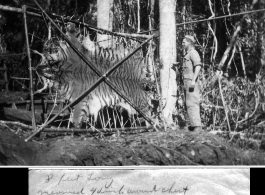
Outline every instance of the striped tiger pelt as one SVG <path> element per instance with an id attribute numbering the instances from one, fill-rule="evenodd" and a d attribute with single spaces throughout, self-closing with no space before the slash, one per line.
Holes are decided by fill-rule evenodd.
<path id="1" fill-rule="evenodd" d="M 99 78 L 71 48 L 66 42 L 62 41 L 60 43 L 60 47 L 57 53 L 50 54 L 46 54 L 44 59 L 42 60 L 42 64 L 48 64 L 51 68 L 55 63 L 57 66 L 53 76 L 54 82 L 59 83 L 58 90 L 63 99 L 71 102 L 76 99 L 79 95 L 94 84 L 97 80 Z M 145 72 L 144 71 L 145 66 L 144 59 L 142 52 L 140 50 L 124 63 L 107 78 L 119 89 L 121 93 L 131 100 L 140 110 L 147 114 L 149 113 L 150 98 L 146 94 L 141 85 L 141 81 L 144 77 Z M 128 112 L 129 116 L 133 116 L 136 112 L 132 107 L 121 98 L 110 88 L 103 82 L 99 86 L 94 89 L 91 93 L 75 106 L 72 118 L 72 121 L 76 126 L 80 125 L 82 118 L 91 115 L 93 116 L 96 122 L 98 115 L 100 108 L 112 106 L 121 107 Z M 95 65 L 98 70 L 103 74 L 132 51 L 134 47 L 124 49 L 124 47 L 119 46 L 115 49 L 105 49 L 100 47 L 90 40 L 88 36 L 84 38 L 82 42 L 72 34 L 68 32 L 69 39 L 86 57 L 88 61 Z"/>

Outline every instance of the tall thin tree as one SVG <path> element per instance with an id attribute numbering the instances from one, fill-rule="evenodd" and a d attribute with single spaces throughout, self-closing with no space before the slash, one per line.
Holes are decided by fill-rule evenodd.
<path id="1" fill-rule="evenodd" d="M 257 64 L 255 68 L 256 68 L 255 74 L 259 72 L 262 65 L 263 65 L 262 60 L 262 53 L 264 53 L 264 50 L 262 49 L 263 35 L 264 29 L 263 31 L 264 25 L 264 23 L 262 19 L 264 15 L 265 14 L 261 12 L 259 13 L 258 14 L 258 21 L 257 38 Z M 261 1 L 263 0 L 258 0 L 258 9 L 262 9 L 264 6 L 264 2 Z"/>
<path id="2" fill-rule="evenodd" d="M 97 0 L 97 27 L 112 31 L 113 17 L 112 8 L 113 4 L 113 0 Z M 103 48 L 112 47 L 112 38 L 110 35 L 106 35 L 98 34 L 97 36 L 97 40 L 100 46 L 105 47 Z"/>
<path id="3" fill-rule="evenodd" d="M 160 72 L 161 85 L 162 99 L 163 112 L 163 116 L 167 124 L 173 124 L 172 114 L 175 108 L 177 88 L 176 77 L 176 72 L 171 68 L 174 61 L 176 61 L 176 25 L 175 16 L 176 0 L 159 0 L 160 25 L 160 46 L 159 50 L 160 54 L 160 59 L 163 66 Z"/>

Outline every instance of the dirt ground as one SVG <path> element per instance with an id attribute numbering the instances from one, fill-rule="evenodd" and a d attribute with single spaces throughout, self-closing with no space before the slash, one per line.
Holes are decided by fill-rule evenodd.
<path id="1" fill-rule="evenodd" d="M 265 164 L 265 158 L 264 151 L 255 149 L 243 150 L 228 142 L 224 136 L 215 135 L 210 132 L 205 131 L 198 133 L 191 133 L 185 128 L 181 128 L 168 129 L 165 131 L 134 131 L 119 135 L 115 134 L 101 136 L 97 135 L 83 134 L 75 135 L 71 133 L 42 133 L 26 143 L 24 139 L 32 133 L 32 130 L 16 124 L 6 124 L 0 121 L 0 165 L 29 165 L 33 166 L 40 165 L 54 166 L 58 165 L 63 166 L 113 166 L 146 165 L 257 165 Z"/>
<path id="2" fill-rule="evenodd" d="M 0 127 L 0 165 L 49 165 L 54 166 L 58 165 L 65 166 L 102 166 L 147 165 L 250 165 L 263 164 L 265 157 L 264 153 L 251 150 L 241 150 L 230 145 L 222 138 L 207 132 L 203 132 L 198 134 L 191 133 L 186 130 L 170 130 L 158 132 L 149 132 L 129 134 L 123 134 L 119 136 L 114 135 L 101 137 L 86 135 L 48 134 L 44 133 L 28 142 L 23 141 L 25 137 L 20 135 L 30 135 L 31 131 L 29 131 L 25 134 L 26 130 L 22 128 L 14 131 L 14 126 L 11 128 L 1 124 Z"/>

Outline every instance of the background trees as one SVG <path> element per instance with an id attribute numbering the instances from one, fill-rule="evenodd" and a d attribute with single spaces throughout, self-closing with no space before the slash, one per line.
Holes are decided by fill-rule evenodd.
<path id="1" fill-rule="evenodd" d="M 158 0 L 143 0 L 139 1 L 140 5 L 140 21 L 138 17 L 138 0 L 130 0 L 126 1 L 114 0 L 112 8 L 113 14 L 113 22 L 112 27 L 113 31 L 118 32 L 134 33 L 138 31 L 138 23 L 141 31 L 149 30 L 150 24 L 150 20 L 154 29 L 158 29 L 160 21 L 159 16 L 159 7 Z M 242 0 L 244 1 L 230 0 L 178 0 L 175 9 L 176 22 L 180 23 L 203 18 L 208 18 L 212 15 L 209 2 L 211 2 L 212 10 L 216 16 L 238 13 L 249 10 L 249 7 L 252 2 L 251 0 Z M 93 26 L 97 26 L 97 0 L 91 0 L 84 1 L 80 0 L 66 0 L 62 1 L 48 0 L 50 1 L 38 0 L 48 11 L 53 12 L 57 14 L 71 17 L 87 23 Z M 250 14 L 240 35 L 238 44 L 242 49 L 243 55 L 249 57 L 244 57 L 247 73 L 253 76 L 253 67 L 256 51 L 261 55 L 259 48 L 261 48 L 260 41 L 263 35 L 262 21 L 258 23 L 258 19 L 262 19 L 264 13 Z M 0 23 L 0 33 L 5 44 L 8 53 L 23 53 L 24 44 L 23 27 L 22 19 L 21 15 L 9 12 L 0 11 L 1 20 Z M 207 48 L 205 48 L 205 62 L 211 61 L 213 41 L 213 35 L 209 31 L 208 24 L 205 22 L 181 26 L 177 26 L 177 48 L 180 48 L 179 42 L 184 34 L 196 34 L 199 42 L 203 45 L 203 41 L 208 42 Z M 215 32 L 218 43 L 217 49 L 216 62 L 217 63 L 226 47 L 237 21 L 243 16 L 238 16 L 219 20 L 211 21 L 211 26 Z M 45 21 L 31 17 L 29 19 L 29 27 L 30 33 L 34 35 L 32 39 L 32 48 L 40 48 L 47 36 L 47 29 Z M 237 65 L 240 61 L 240 56 L 237 48 L 235 57 L 231 65 L 228 69 L 229 74 L 242 74 L 242 67 Z M 0 4 L 16 7 L 20 7 L 24 4 L 31 6 L 35 6 L 32 1 L 1 0 Z M 264 2 L 260 1 L 254 8 L 256 9 L 264 7 Z M 203 47 L 199 49 L 203 52 Z M 259 38 L 257 36 L 259 30 Z"/>

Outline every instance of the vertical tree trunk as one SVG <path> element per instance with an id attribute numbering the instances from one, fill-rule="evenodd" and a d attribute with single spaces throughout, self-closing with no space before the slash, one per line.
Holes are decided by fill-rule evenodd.
<path id="1" fill-rule="evenodd" d="M 258 15 L 258 21 L 257 38 L 257 66 L 254 68 L 256 69 L 255 71 L 256 75 L 260 70 L 261 66 L 263 65 L 262 60 L 263 62 L 262 55 L 264 52 L 263 48 L 262 50 L 263 34 L 264 22 L 263 22 L 262 18 L 264 15 L 264 13 L 263 12 L 259 12 Z M 262 0 L 259 0 L 258 3 L 258 9 L 262 9 L 264 4 L 263 4 Z"/>
<path id="2" fill-rule="evenodd" d="M 183 23 L 187 22 L 186 21 L 186 0 L 183 0 L 183 4 L 182 13 L 183 14 L 182 17 Z M 184 23 L 183 27 L 184 31 L 186 29 L 186 25 Z"/>
<path id="3" fill-rule="evenodd" d="M 154 53 L 155 47 L 153 45 L 153 41 L 150 41 L 148 50 L 149 52 L 147 64 L 147 72 L 151 75 L 150 79 L 153 81 L 155 80 L 154 59 Z M 149 16 L 149 26 L 150 34 L 152 34 L 151 30 L 155 29 L 154 28 L 154 14 L 155 0 L 149 0 L 149 4 L 150 12 L 148 18 Z"/>
<path id="4" fill-rule="evenodd" d="M 113 5 L 113 0 L 97 0 L 97 27 L 112 31 L 113 17 L 112 9 Z M 97 40 L 100 46 L 105 47 L 103 48 L 112 47 L 113 43 L 112 37 L 110 35 L 106 35 L 98 34 L 97 36 Z"/>
<path id="5" fill-rule="evenodd" d="M 51 22 L 48 22 L 48 40 L 50 40 L 52 36 L 51 33 L 52 28 L 51 27 Z M 50 11 L 51 4 L 51 0 L 47 0 L 47 6 L 46 10 L 49 11 Z"/>
<path id="6" fill-rule="evenodd" d="M 142 31 L 140 29 L 140 0 L 137 0 L 137 24 L 138 22 L 137 32 L 138 32 Z"/>
<path id="7" fill-rule="evenodd" d="M 161 68 L 160 74 L 162 98 L 163 105 L 164 107 L 163 112 L 163 116 L 167 124 L 173 123 L 172 114 L 175 108 L 177 90 L 176 75 L 175 70 L 171 69 L 172 63 L 176 61 L 176 32 L 175 9 L 175 0 L 159 0 L 160 22 L 160 46 L 159 50 L 160 54 L 160 59 L 163 65 L 162 70 Z"/>

